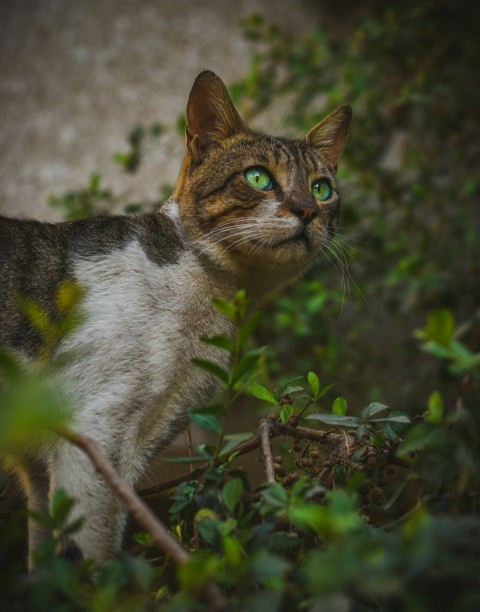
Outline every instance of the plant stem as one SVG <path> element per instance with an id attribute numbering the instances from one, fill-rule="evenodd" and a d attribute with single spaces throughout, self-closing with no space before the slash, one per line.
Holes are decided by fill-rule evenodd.
<path id="1" fill-rule="evenodd" d="M 266 420 L 262 420 L 260 424 L 260 431 L 261 435 L 262 447 L 264 458 L 265 468 L 267 476 L 267 480 L 270 485 L 276 482 L 274 469 L 273 466 L 273 458 L 270 440 L 272 427 L 270 422 Z"/>

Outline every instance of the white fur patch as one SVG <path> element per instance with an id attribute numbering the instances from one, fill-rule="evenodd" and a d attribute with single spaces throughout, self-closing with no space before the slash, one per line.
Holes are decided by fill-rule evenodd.
<path id="1" fill-rule="evenodd" d="M 227 366 L 226 352 L 201 342 L 201 337 L 232 333 L 230 322 L 212 307 L 211 298 L 220 293 L 193 256 L 186 250 L 177 263 L 159 267 L 150 261 L 137 241 L 133 241 L 124 248 L 93 258 L 78 259 L 75 265 L 75 277 L 87 290 L 83 305 L 86 319 L 80 328 L 64 341 L 59 352 L 76 356 L 62 372 L 59 383 L 75 404 L 75 429 L 94 438 L 129 483 L 134 484 L 153 452 L 170 441 L 173 434 L 180 429 L 187 410 L 209 402 L 216 389 L 215 379 L 190 363 L 193 356 L 208 359 Z M 49 458 L 53 487 L 63 487 L 78 499 L 74 515 L 85 517 L 88 528 L 81 531 L 76 538 L 84 554 L 107 559 L 118 547 L 125 515 L 87 461 L 72 446 L 60 445 Z"/>

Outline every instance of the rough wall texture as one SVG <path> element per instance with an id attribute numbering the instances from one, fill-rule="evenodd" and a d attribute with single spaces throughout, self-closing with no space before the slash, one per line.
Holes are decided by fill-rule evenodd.
<path id="1" fill-rule="evenodd" d="M 159 184 L 175 182 L 183 152 L 183 143 L 175 129 L 164 135 L 136 176 L 128 176 L 110 160 L 114 152 L 126 149 L 125 135 L 137 124 L 149 125 L 156 121 L 173 126 L 183 111 L 190 87 L 197 73 L 204 67 L 214 69 L 227 83 L 243 75 L 248 65 L 249 49 L 239 27 L 239 19 L 258 11 L 288 30 L 300 32 L 311 28 L 317 4 L 307 0 L 202 0 L 81 0 L 2 0 L 0 29 L 0 214 L 58 220 L 63 214 L 48 204 L 49 194 L 61 195 L 68 189 L 84 187 L 91 173 L 99 170 L 105 183 L 115 192 L 126 192 L 135 200 L 158 197 Z"/>

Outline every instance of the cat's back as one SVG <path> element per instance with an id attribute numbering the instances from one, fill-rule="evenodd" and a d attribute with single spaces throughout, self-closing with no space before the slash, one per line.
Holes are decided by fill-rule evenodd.
<path id="1" fill-rule="evenodd" d="M 172 220 L 161 212 L 135 216 L 96 217 L 61 223 L 45 223 L 33 220 L 23 220 L 0 217 L 0 343 L 30 356 L 35 356 L 41 343 L 40 335 L 26 315 L 21 301 L 26 299 L 36 304 L 55 322 L 58 318 L 56 296 L 60 285 L 67 280 L 77 280 L 75 272 L 81 262 L 96 266 L 107 260 L 112 260 L 115 252 L 125 250 L 130 244 L 136 244 L 154 266 L 159 267 L 173 263 L 177 260 L 182 249 L 182 244 Z"/>

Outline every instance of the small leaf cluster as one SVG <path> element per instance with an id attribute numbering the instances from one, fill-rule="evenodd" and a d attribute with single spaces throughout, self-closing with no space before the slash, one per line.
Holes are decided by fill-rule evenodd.
<path id="1" fill-rule="evenodd" d="M 73 191 L 69 191 L 61 196 L 50 196 L 49 203 L 54 207 L 62 209 L 67 219 L 72 220 L 96 215 L 105 214 L 110 210 L 113 196 L 111 191 L 107 188 L 102 187 L 101 182 L 101 176 L 97 171 L 90 176 L 87 187 Z"/>
<path id="2" fill-rule="evenodd" d="M 121 166 L 127 173 L 133 173 L 137 171 L 140 165 L 144 148 L 148 137 L 152 137 L 158 139 L 165 129 L 159 122 L 153 124 L 147 129 L 141 125 L 136 126 L 130 133 L 127 139 L 130 149 L 126 152 L 116 152 L 113 156 L 113 161 Z"/>
<path id="3" fill-rule="evenodd" d="M 183 462 L 202 462 L 200 472 L 186 477 L 171 495 L 170 530 L 191 553 L 187 561 L 175 569 L 164 555 L 152 555 L 152 540 L 145 534 L 135 535 L 136 556 L 123 554 L 100 568 L 89 560 L 73 563 L 57 553 L 80 525 L 67 519 L 74 502 L 58 491 L 53 501 L 51 517 L 31 516 L 53 534 L 35 553 L 39 571 L 29 579 L 16 565 L 11 571 L 11 582 L 1 597 L 27 609 L 124 609 L 207 610 L 212 606 L 204 594 L 213 582 L 227 600 L 230 610 L 263 609 L 267 604 L 272 611 L 328 606 L 332 599 L 347 607 L 369 610 L 440 609 L 474 610 L 479 604 L 480 522 L 478 518 L 480 487 L 478 472 L 480 428 L 477 404 L 470 393 L 476 374 L 463 369 L 461 374 L 473 376 L 453 410 L 436 390 L 430 393 L 425 414 L 409 423 L 407 417 L 376 401 L 351 416 L 346 400 L 340 396 L 332 400 L 330 410 L 322 410 L 332 385 L 322 385 L 315 371 L 272 390 L 260 383 L 253 359 L 248 341 L 257 317 L 252 318 L 245 292 L 240 292 L 232 303 L 217 301 L 216 305 L 238 328 L 233 337 L 206 338 L 206 342 L 230 353 L 231 366 L 216 372 L 208 361 L 197 365 L 218 378 L 223 388 L 222 400 L 215 407 L 193 412 L 195 423 L 218 435 L 216 444 L 198 445 L 196 456 L 183 458 Z M 223 417 L 246 392 L 259 400 L 260 411 L 266 405 L 277 410 L 266 421 L 276 446 L 274 459 L 275 483 L 254 483 L 253 474 L 242 466 L 241 447 L 255 439 L 252 433 L 225 441 Z M 15 409 L 32 427 L 50 427 L 49 417 L 41 411 L 35 416 L 19 404 Z M 5 394 L 19 375 L 18 366 L 10 359 L 2 359 Z M 440 326 L 443 341 L 458 335 L 458 329 L 449 334 Z M 10 439 L 3 437 L 1 454 L 8 454 Z M 261 471 L 267 456 L 261 452 L 256 463 Z M 436 327 L 430 320 L 427 327 L 430 342 Z M 29 399 L 31 406 L 41 406 L 40 396 Z M 286 405 L 293 410 L 282 415 L 281 411 Z"/>

